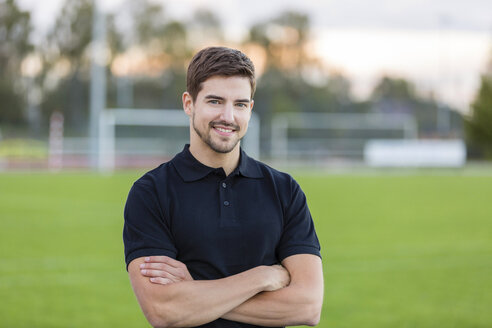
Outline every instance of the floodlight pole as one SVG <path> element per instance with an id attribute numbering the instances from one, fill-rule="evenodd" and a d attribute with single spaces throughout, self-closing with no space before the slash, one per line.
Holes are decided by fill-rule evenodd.
<path id="1" fill-rule="evenodd" d="M 93 19 L 92 34 L 91 57 L 90 102 L 89 136 L 90 144 L 90 167 L 95 170 L 99 168 L 99 162 L 100 153 L 98 136 L 99 120 L 101 113 L 106 106 L 106 30 L 106 16 L 98 7 L 98 1 L 93 1 Z"/>
<path id="2" fill-rule="evenodd" d="M 440 135 L 441 138 L 445 137 L 449 137 L 451 126 L 451 116 L 449 108 L 446 108 L 440 98 L 437 103 L 437 131 Z M 447 57 L 445 57 L 447 51 L 443 51 L 443 31 L 447 24 L 447 18 L 442 13 L 439 17 L 439 45 L 438 52 L 439 50 L 438 73 L 438 82 L 442 77 L 445 83 L 448 79 L 444 72 L 446 71 L 447 65 L 446 61 Z"/>

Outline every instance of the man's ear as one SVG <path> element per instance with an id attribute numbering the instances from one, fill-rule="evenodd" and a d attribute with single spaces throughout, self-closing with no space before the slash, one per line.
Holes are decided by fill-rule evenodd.
<path id="1" fill-rule="evenodd" d="M 250 116 L 251 118 L 253 108 L 254 106 L 254 100 L 252 99 L 250 103 Z"/>
<path id="2" fill-rule="evenodd" d="M 182 98 L 183 108 L 186 114 L 190 117 L 192 116 L 193 100 L 191 96 L 188 92 L 184 92 L 182 96 Z"/>

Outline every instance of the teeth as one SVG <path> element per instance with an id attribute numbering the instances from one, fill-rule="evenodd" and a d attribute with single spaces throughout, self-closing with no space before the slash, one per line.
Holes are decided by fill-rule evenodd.
<path id="1" fill-rule="evenodd" d="M 216 129 L 222 132 L 228 133 L 233 131 L 229 129 L 225 129 L 217 127 L 216 128 Z"/>

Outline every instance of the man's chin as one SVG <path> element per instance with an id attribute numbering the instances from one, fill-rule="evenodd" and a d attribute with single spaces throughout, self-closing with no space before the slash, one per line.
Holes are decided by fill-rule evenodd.
<path id="1" fill-rule="evenodd" d="M 234 144 L 233 145 L 229 144 L 220 144 L 213 142 L 209 142 L 208 144 L 211 149 L 217 153 L 224 154 L 226 154 L 232 152 L 236 147 L 239 143 L 240 142 L 237 142 Z"/>
<path id="2" fill-rule="evenodd" d="M 233 151 L 235 147 L 221 147 L 211 146 L 210 148 L 217 153 L 224 154 L 225 154 L 229 153 Z"/>

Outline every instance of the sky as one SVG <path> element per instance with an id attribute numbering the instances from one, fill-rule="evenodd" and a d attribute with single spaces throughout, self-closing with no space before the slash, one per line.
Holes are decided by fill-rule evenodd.
<path id="1" fill-rule="evenodd" d="M 315 45 L 312 50 L 323 59 L 326 65 L 341 72 L 351 79 L 354 94 L 360 98 L 365 98 L 382 74 L 408 78 L 416 83 L 418 89 L 424 93 L 434 93 L 441 101 L 451 104 L 466 113 L 479 85 L 480 77 L 492 55 L 492 0 L 278 0 L 250 0 L 246 1 L 228 0 L 154 0 L 163 3 L 169 15 L 178 19 L 187 19 L 196 8 L 205 8 L 214 12 L 221 20 L 227 38 L 231 41 L 240 41 L 252 24 L 266 20 L 285 10 L 295 10 L 308 14 L 310 18 L 312 35 Z M 38 32 L 43 33 L 50 28 L 63 0 L 18 0 L 22 7 L 31 10 L 34 23 Z M 115 11 L 122 0 L 99 0 L 105 11 Z"/>

